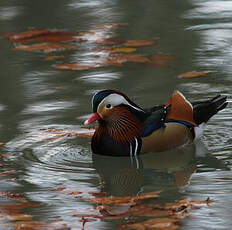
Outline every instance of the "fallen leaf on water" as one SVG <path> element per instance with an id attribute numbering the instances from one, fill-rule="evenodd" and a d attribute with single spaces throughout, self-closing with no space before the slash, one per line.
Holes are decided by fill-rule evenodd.
<path id="1" fill-rule="evenodd" d="M 212 71 L 204 71 L 198 72 L 192 71 L 194 72 L 187 72 L 179 75 L 178 78 L 191 78 L 202 77 L 210 73 Z"/>
<path id="2" fill-rule="evenodd" d="M 76 40 L 75 35 L 77 34 L 70 32 L 55 31 L 53 32 L 48 33 L 50 34 L 46 34 L 36 37 L 28 38 L 26 39 L 13 41 L 16 42 L 26 43 L 31 42 L 47 42 L 51 43 L 64 42 L 69 42 L 74 41 Z"/>
<path id="3" fill-rule="evenodd" d="M 152 199 L 159 197 L 159 193 L 160 195 L 161 191 L 155 191 L 155 192 L 140 194 L 136 196 L 118 197 L 111 196 L 107 197 L 86 198 L 83 198 L 85 201 L 97 204 L 114 205 L 126 205 L 130 204 L 130 205 L 138 203 L 143 200 Z"/>
<path id="4" fill-rule="evenodd" d="M 102 46 L 107 45 L 119 45 L 125 42 L 124 40 L 99 40 L 94 42 L 96 43 L 94 44 L 100 45 L 104 45 Z"/>
<path id="5" fill-rule="evenodd" d="M 149 46 L 156 45 L 157 43 L 155 41 L 151 40 L 129 40 L 124 43 L 122 44 L 125 46 L 134 47 Z"/>
<path id="6" fill-rule="evenodd" d="M 37 29 L 31 28 L 33 29 L 29 29 L 28 31 L 16 33 L 12 33 L 5 36 L 5 38 L 6 38 L 13 42 L 16 42 L 20 40 L 27 39 L 39 36 L 46 34 L 49 34 L 49 30 L 43 30 Z"/>
<path id="7" fill-rule="evenodd" d="M 59 187 L 54 190 L 57 191 L 57 192 L 66 190 L 66 187 Z"/>
<path id="8" fill-rule="evenodd" d="M 165 204 L 165 208 L 171 208 L 173 212 L 178 211 L 184 208 L 191 209 L 197 209 L 201 207 L 199 206 L 205 205 L 209 206 L 209 205 L 211 202 L 210 198 L 205 199 L 207 200 L 188 200 L 182 199 L 184 200 L 179 200 L 178 202 L 174 203 L 167 203 Z"/>
<path id="9" fill-rule="evenodd" d="M 17 42 L 24 43 L 38 41 L 45 41 L 50 43 L 59 42 L 64 42 L 71 41 L 75 40 L 75 37 L 76 33 L 70 32 L 58 31 L 60 30 L 36 29 L 33 28 L 23 32 L 17 33 L 9 34 L 4 37 L 10 40 L 10 41 L 15 43 Z"/>
<path id="10" fill-rule="evenodd" d="M 119 48 L 115 48 L 111 50 L 113 51 L 110 52 L 115 53 L 130 53 L 136 51 L 136 48 L 132 48 L 123 47 Z"/>
<path id="11" fill-rule="evenodd" d="M 56 51 L 71 50 L 75 50 L 76 48 L 75 46 L 66 44 L 52 43 L 37 43 L 39 44 L 25 45 L 20 45 L 13 49 L 15 49 L 15 50 L 32 51 L 42 51 L 46 53 L 48 53 Z"/>
<path id="12" fill-rule="evenodd" d="M 135 201 L 130 201 L 126 198 L 122 197 L 118 198 L 119 197 L 106 197 L 109 199 L 104 199 L 105 197 L 101 199 L 84 199 L 85 201 L 89 201 L 94 203 L 101 204 L 101 206 L 97 206 L 96 209 L 99 212 L 85 213 L 78 214 L 72 215 L 79 218 L 84 217 L 89 217 L 107 220 L 121 219 L 127 217 L 165 217 L 180 218 L 184 218 L 190 216 L 188 210 L 198 209 L 206 205 L 208 206 L 210 202 L 209 197 L 206 201 L 197 200 L 193 200 L 189 201 L 185 200 L 181 200 L 175 203 L 163 204 L 151 204 L 145 205 L 140 202 L 141 200 L 134 202 Z"/>
<path id="13" fill-rule="evenodd" d="M 158 230 L 162 229 L 169 230 L 174 230 L 179 228 L 180 227 L 180 223 L 178 219 L 174 218 L 152 218 L 154 219 L 150 219 L 143 222 L 134 223 L 130 223 L 122 224 L 119 226 L 119 230 L 135 229 L 136 230 Z"/>
<path id="14" fill-rule="evenodd" d="M 179 58 L 172 56 L 164 54 L 157 54 L 153 55 L 149 57 L 150 61 L 150 64 L 154 66 L 158 66 L 165 67 L 170 65 L 170 60 L 179 60 Z"/>
<path id="15" fill-rule="evenodd" d="M 97 196 L 102 196 L 106 195 L 106 192 L 88 192 L 88 194 L 89 194 L 96 197 Z"/>
<path id="16" fill-rule="evenodd" d="M 8 224 L 15 227 L 13 230 L 68 230 L 70 229 L 64 221 L 45 222 L 42 221 L 27 220 L 23 221 L 18 221 Z"/>
<path id="17" fill-rule="evenodd" d="M 54 67 L 55 69 L 60 70 L 86 70 L 94 68 L 100 67 L 100 65 L 95 63 L 87 64 L 89 65 L 84 65 L 76 63 L 57 63 Z"/>
<path id="18" fill-rule="evenodd" d="M 43 60 L 50 61 L 51 61 L 58 59 L 62 59 L 66 57 L 62 55 L 59 56 L 48 56 L 43 58 Z"/>
<path id="19" fill-rule="evenodd" d="M 14 200 L 22 202 L 28 202 L 26 198 L 25 198 L 23 194 L 10 192 L 0 192 L 0 196 L 2 196 L 8 198 L 12 200 Z"/>
<path id="20" fill-rule="evenodd" d="M 18 220 L 16 221 L 23 220 L 32 220 L 32 216 L 28 214 L 23 211 L 24 208 L 33 207 L 37 207 L 41 205 L 37 203 L 17 203 L 15 204 L 1 204 L 0 207 L 0 219 L 9 220 Z"/>
<path id="21" fill-rule="evenodd" d="M 1 171 L 0 176 L 8 176 L 15 173 L 17 171 L 15 170 L 10 170 L 8 171 L 2 172 Z"/>

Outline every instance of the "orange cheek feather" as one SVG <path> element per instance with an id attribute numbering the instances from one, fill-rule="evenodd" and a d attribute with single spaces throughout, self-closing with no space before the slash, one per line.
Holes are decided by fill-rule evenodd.
<path id="1" fill-rule="evenodd" d="M 198 126 L 195 122 L 193 116 L 193 109 L 191 105 L 180 92 L 176 91 L 177 92 L 174 92 L 170 99 L 167 101 L 165 105 L 167 106 L 171 104 L 171 107 L 168 113 L 167 119 L 179 120 L 188 122 L 196 126 Z"/>

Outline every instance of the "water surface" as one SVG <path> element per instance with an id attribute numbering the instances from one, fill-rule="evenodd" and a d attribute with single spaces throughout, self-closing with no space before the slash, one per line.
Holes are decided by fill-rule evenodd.
<path id="1" fill-rule="evenodd" d="M 232 77 L 231 50 L 232 45 L 231 35 L 232 1 L 160 1 L 96 1 L 62 1 L 19 1 L 12 0 L 0 2 L 0 33 L 24 31 L 31 27 L 43 29 L 63 29 L 67 31 L 79 32 L 88 31 L 89 26 L 123 22 L 124 26 L 110 32 L 118 39 L 155 39 L 159 45 L 139 48 L 138 53 L 150 54 L 161 53 L 179 57 L 180 60 L 173 61 L 169 67 L 155 67 L 134 63 L 127 64 L 122 67 L 108 67 L 79 71 L 58 71 L 52 67 L 51 63 L 41 59 L 47 55 L 39 52 L 14 51 L 12 43 L 5 39 L 0 40 L 1 53 L 0 116 L 0 141 L 5 143 L 6 147 L 1 150 L 0 167 L 1 172 L 16 170 L 8 177 L 2 176 L 1 191 L 22 193 L 31 202 L 37 202 L 43 204 L 28 211 L 34 220 L 46 221 L 63 220 L 72 229 L 80 229 L 82 224 L 73 214 L 93 208 L 92 204 L 55 190 L 60 187 L 69 188 L 78 191 L 105 192 L 109 195 L 122 196 L 163 189 L 161 198 L 164 202 L 177 200 L 181 198 L 190 199 L 205 199 L 209 197 L 214 201 L 210 206 L 197 211 L 198 216 L 185 219 L 181 229 L 230 229 L 232 223 L 230 214 L 232 185 L 232 176 L 231 169 L 232 131 L 231 104 L 224 110 L 210 120 L 200 141 L 181 152 L 174 150 L 159 154 L 152 153 L 132 162 L 126 158 L 119 158 L 92 156 L 89 139 L 80 138 L 69 138 L 51 141 L 42 141 L 40 131 L 49 128 L 59 128 L 69 130 L 77 130 L 82 127 L 83 121 L 91 111 L 91 95 L 99 89 L 114 88 L 124 92 L 138 104 L 145 107 L 165 102 L 175 89 L 180 90 L 191 100 L 205 99 L 218 94 L 226 95 L 231 102 Z M 66 62 L 88 62 L 95 58 L 92 52 L 94 44 L 79 44 L 77 50 L 61 52 L 57 55 L 66 55 Z M 98 221 L 86 223 L 85 229 L 116 229 L 120 221 Z M 203 71 L 206 70 L 212 73 L 203 78 L 187 79 L 179 79 L 177 75 L 189 71 Z M 0 199 L 0 203 L 10 203 L 3 195 Z"/>

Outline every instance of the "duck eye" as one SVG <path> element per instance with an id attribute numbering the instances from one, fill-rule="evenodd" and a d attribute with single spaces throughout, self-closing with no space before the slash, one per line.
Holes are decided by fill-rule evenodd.
<path id="1" fill-rule="evenodd" d="M 112 105 L 111 104 L 107 104 L 105 107 L 108 109 L 112 107 Z"/>

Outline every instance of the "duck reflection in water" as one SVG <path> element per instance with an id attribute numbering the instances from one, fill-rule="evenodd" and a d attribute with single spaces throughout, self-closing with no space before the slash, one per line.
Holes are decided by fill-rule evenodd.
<path id="1" fill-rule="evenodd" d="M 196 149 L 194 144 L 190 144 L 168 151 L 153 153 L 130 157 L 116 157 L 93 154 L 93 164 L 100 176 L 101 182 L 104 186 L 103 190 L 109 195 L 118 196 L 127 196 L 139 194 L 141 192 L 149 192 L 160 189 L 164 190 L 175 189 L 188 184 L 192 174 L 196 168 L 196 159 L 195 155 Z"/>

